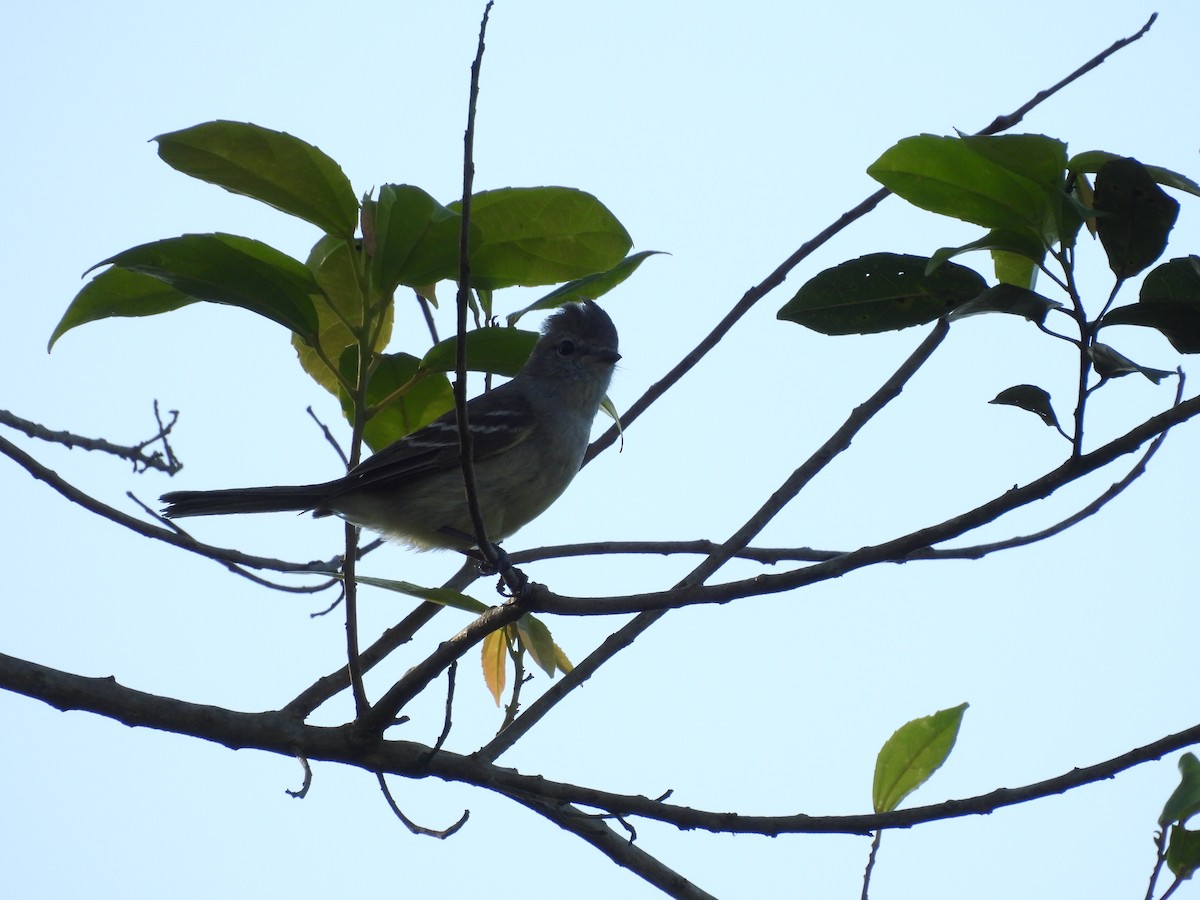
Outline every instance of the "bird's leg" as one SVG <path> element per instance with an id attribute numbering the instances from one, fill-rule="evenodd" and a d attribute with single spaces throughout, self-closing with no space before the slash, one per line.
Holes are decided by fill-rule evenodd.
<path id="1" fill-rule="evenodd" d="M 497 592 L 503 596 L 514 597 L 522 593 L 530 582 L 521 570 L 515 567 L 506 551 L 497 543 L 491 543 L 491 558 L 476 547 L 459 551 L 477 562 L 481 576 L 502 575 L 497 584 Z M 473 541 L 474 537 L 452 528 L 446 527 L 441 529 L 442 533 L 467 543 Z"/>

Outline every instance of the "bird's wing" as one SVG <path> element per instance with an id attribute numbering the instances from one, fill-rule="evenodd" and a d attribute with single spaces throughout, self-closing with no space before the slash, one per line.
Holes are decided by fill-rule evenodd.
<path id="1" fill-rule="evenodd" d="M 347 490 L 386 485 L 399 481 L 415 480 L 460 467 L 458 428 L 454 410 L 379 451 L 352 469 L 342 481 Z M 468 418 L 473 439 L 473 458 L 477 462 L 502 453 L 528 439 L 532 433 L 532 414 L 521 393 L 503 391 L 506 385 L 471 402 L 468 408 Z M 503 400 L 493 395 L 504 392 Z"/>

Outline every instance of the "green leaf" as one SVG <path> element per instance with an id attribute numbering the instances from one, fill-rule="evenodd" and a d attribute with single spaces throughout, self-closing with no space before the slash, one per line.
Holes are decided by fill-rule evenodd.
<path id="1" fill-rule="evenodd" d="M 923 209 L 993 229 L 1027 234 L 1039 240 L 1048 232 L 1054 232 L 1055 210 L 1047 194 L 1047 188 L 1014 170 L 1033 166 L 1024 160 L 1025 152 L 1023 148 L 1008 165 L 1002 165 L 980 152 L 980 143 L 972 145 L 958 138 L 929 135 L 905 138 L 888 150 L 867 169 L 868 174 L 906 200 Z M 1003 155 L 1003 148 L 993 144 L 997 155 Z"/>
<path id="2" fill-rule="evenodd" d="M 386 184 L 382 187 L 377 201 L 367 201 L 373 211 L 374 249 L 371 262 L 373 279 L 377 289 L 389 293 L 399 284 L 418 287 L 457 277 L 461 223 L 461 214 L 444 207 L 422 189 L 409 185 Z M 478 233 L 477 226 L 472 229 L 474 235 Z"/>
<path id="3" fill-rule="evenodd" d="M 111 317 L 135 317 L 155 315 L 193 303 L 195 299 L 150 276 L 119 268 L 112 268 L 99 274 L 81 289 L 72 301 L 50 337 L 47 348 L 48 353 L 65 332 L 82 324 Z"/>
<path id="4" fill-rule="evenodd" d="M 1142 374 L 1157 385 L 1165 378 L 1171 376 L 1173 372 L 1145 367 L 1138 364 L 1124 356 L 1108 345 L 1097 342 L 1088 348 L 1088 353 L 1098 374 L 1104 378 L 1112 378 L 1119 377 L 1137 372 Z"/>
<path id="5" fill-rule="evenodd" d="M 927 273 L 931 273 L 944 262 L 953 257 L 969 252 L 981 250 L 996 251 L 1004 251 L 1020 256 L 1035 265 L 1041 263 L 1046 251 L 1041 241 L 1035 237 L 1026 233 L 992 230 L 982 237 L 963 246 L 942 248 L 934 253 L 927 268 Z M 1026 283 L 1019 286 L 1026 287 L 1030 286 Z"/>
<path id="6" fill-rule="evenodd" d="M 1067 164 L 1067 145 L 1060 140 L 1043 135 L 1029 134 L 1013 134 L 980 136 L 959 133 L 959 137 L 969 149 L 993 163 L 1036 184 L 1048 193 L 1060 191 L 1064 181 Z"/>
<path id="7" fill-rule="evenodd" d="M 875 769 L 872 794 L 875 813 L 893 811 L 905 797 L 923 784 L 945 761 L 954 746 L 967 703 L 958 706 L 940 711 L 932 715 L 913 720 L 902 726 L 885 742 L 878 755 Z"/>
<path id="8" fill-rule="evenodd" d="M 481 644 L 481 661 L 485 683 L 493 697 L 497 706 L 500 705 L 506 682 L 506 675 L 508 651 L 505 635 L 506 629 L 502 628 L 487 635 Z"/>
<path id="9" fill-rule="evenodd" d="M 1166 858 L 1167 865 L 1178 880 L 1189 880 L 1200 866 L 1200 831 L 1192 831 L 1175 824 L 1171 829 Z"/>
<path id="10" fill-rule="evenodd" d="M 925 274 L 929 259 L 922 257 L 878 252 L 844 263 L 820 273 L 806 283 L 778 313 L 776 318 L 794 322 L 825 334 L 872 333 L 895 330 L 935 320 L 980 294 L 987 287 L 984 279 L 972 269 L 946 262 L 930 275 Z"/>
<path id="11" fill-rule="evenodd" d="M 317 148 L 291 135 L 248 123 L 219 120 L 155 137 L 160 157 L 178 171 L 222 187 L 231 192 L 253 198 L 313 224 L 327 232 L 348 238 L 353 236 L 358 217 L 358 203 L 349 181 L 337 163 Z"/>
<path id="12" fill-rule="evenodd" d="M 409 354 L 380 354 L 368 382 L 367 407 L 375 407 L 387 400 L 387 405 L 380 408 L 368 419 L 364 427 L 364 439 L 370 448 L 376 452 L 448 412 L 453 406 L 453 394 L 449 380 L 442 374 L 424 370 L 417 359 Z M 343 363 L 348 369 L 356 364 L 357 348 L 347 348 L 343 356 Z M 348 421 L 353 421 L 353 411 L 348 397 L 342 394 L 343 409 Z"/>
<path id="13" fill-rule="evenodd" d="M 314 302 L 319 322 L 316 345 L 307 344 L 294 335 L 293 342 L 301 367 L 319 384 L 336 396 L 342 397 L 342 384 L 324 360 L 339 366 L 346 348 L 358 346 L 358 338 L 350 326 L 361 327 L 365 308 L 365 302 L 356 272 L 358 251 L 352 241 L 325 234 L 314 246 L 306 263 L 324 294 Z M 394 304 L 388 300 L 377 314 L 383 316 L 371 351 L 379 354 L 388 343 L 392 332 Z M 342 368 L 346 383 L 354 384 L 357 374 L 357 365 Z"/>
<path id="14" fill-rule="evenodd" d="M 622 260 L 633 244 L 627 232 L 611 212 L 592 195 L 578 190 L 560 187 L 506 188 L 472 195 L 471 286 L 488 290 L 518 285 L 529 286 L 553 284 L 609 270 Z M 449 205 L 459 213 L 460 201 Z"/>
<path id="15" fill-rule="evenodd" d="M 1178 764 L 1181 774 L 1181 781 L 1168 799 L 1158 820 L 1158 824 L 1163 827 L 1172 823 L 1185 824 L 1189 818 L 1200 811 L 1200 760 L 1191 751 L 1182 755 Z"/>
<path id="16" fill-rule="evenodd" d="M 466 336 L 467 358 L 467 369 L 509 376 L 515 375 L 524 365 L 539 337 L 538 333 L 512 328 L 486 327 L 469 331 Z M 421 367 L 426 370 L 438 372 L 454 372 L 456 367 L 457 336 L 441 341 L 428 351 L 421 361 Z"/>
<path id="17" fill-rule="evenodd" d="M 506 321 L 509 326 L 515 325 L 520 318 L 531 311 L 557 308 L 567 303 L 587 299 L 595 299 L 611 290 L 629 277 L 648 256 L 661 254 L 661 251 L 643 251 L 627 257 L 608 271 L 597 273 L 566 283 L 528 306 L 507 316 Z"/>
<path id="18" fill-rule="evenodd" d="M 545 671 L 548 676 L 553 677 L 556 672 L 556 653 L 558 649 L 547 626 L 540 620 L 530 614 L 526 614 L 516 622 L 520 643 L 531 656 L 536 664 Z"/>
<path id="19" fill-rule="evenodd" d="M 1159 166 L 1146 165 L 1145 169 L 1157 184 L 1179 190 L 1200 197 L 1200 184 L 1181 174 Z M 1067 166 L 1072 173 L 1085 173 L 1096 174 L 1108 162 L 1122 158 L 1117 154 L 1105 151 L 1085 151 L 1071 158 Z"/>
<path id="20" fill-rule="evenodd" d="M 1157 260 L 1165 250 L 1169 234 L 1178 215 L 1179 204 L 1160 189 L 1142 164 L 1131 158 L 1117 158 L 1105 163 L 1096 176 L 1094 208 L 1101 213 L 1096 222 L 1099 237 L 1108 257 L 1110 267 L 1116 277 L 1121 279 L 1136 275 Z"/>
<path id="21" fill-rule="evenodd" d="M 1067 156 L 1067 145 L 1062 141 L 1042 135 L 1025 134 L 987 136 L 959 135 L 969 148 L 996 164 L 1038 185 L 1045 197 L 1048 208 L 1053 219 L 1053 227 L 1042 228 L 1047 245 L 1059 240 L 1065 245 L 1073 245 L 1075 236 L 1083 220 L 1076 211 L 1076 206 L 1065 192 Z M 1021 286 L 1032 287 L 1032 281 L 1014 281 Z"/>
<path id="22" fill-rule="evenodd" d="M 236 306 L 249 310 L 284 325 L 310 344 L 316 339 L 319 321 L 311 297 L 321 291 L 309 270 L 298 261 L 263 243 L 239 235 L 218 234 L 191 234 L 133 247 L 103 261 L 95 266 L 112 265 L 153 277 L 194 299 Z"/>
<path id="23" fill-rule="evenodd" d="M 995 276 L 999 282 L 1031 290 L 1036 283 L 1038 271 L 1037 264 L 1026 256 L 1003 250 L 996 249 L 991 251 Z"/>
<path id="24" fill-rule="evenodd" d="M 951 321 L 975 315 L 987 313 L 1001 313 L 1021 316 L 1035 323 L 1043 324 L 1050 310 L 1063 308 L 1063 304 L 1026 289 L 1009 284 L 1003 283 L 986 289 L 976 297 L 955 308 L 949 315 Z"/>
<path id="25" fill-rule="evenodd" d="M 1058 428 L 1058 423 L 1051 404 L 1049 393 L 1038 386 L 1027 384 L 1021 384 L 1003 390 L 989 403 L 999 405 L 1011 405 L 1036 414 L 1049 426 Z"/>
<path id="26" fill-rule="evenodd" d="M 1138 303 L 1116 308 L 1104 316 L 1102 325 L 1138 325 L 1155 328 L 1163 334 L 1176 350 L 1183 353 L 1200 353 L 1200 257 L 1194 255 L 1173 259 L 1155 268 L 1143 280 Z"/>
<path id="27" fill-rule="evenodd" d="M 476 614 L 486 612 L 489 606 L 469 596 L 450 589 L 437 587 L 433 588 L 420 586 L 406 581 L 376 578 L 371 576 L 357 575 L 355 579 L 356 583 L 368 585 L 418 598 L 426 601 Z"/>

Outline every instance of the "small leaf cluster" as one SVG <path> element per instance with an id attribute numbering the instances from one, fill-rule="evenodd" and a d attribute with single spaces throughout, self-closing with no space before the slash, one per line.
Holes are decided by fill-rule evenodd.
<path id="1" fill-rule="evenodd" d="M 1103 326 L 1138 325 L 1157 329 L 1179 353 L 1200 353 L 1200 255 L 1186 255 L 1162 263 L 1144 276 L 1136 302 L 1113 307 L 1125 280 L 1141 274 L 1162 257 L 1180 205 L 1163 187 L 1200 197 L 1200 185 L 1179 173 L 1108 152 L 1090 151 L 1068 158 L 1066 143 L 1040 134 L 993 136 L 915 136 L 897 142 L 866 170 L 885 187 L 919 208 L 983 227 L 987 232 L 965 245 L 941 248 L 928 256 L 878 252 L 832 267 L 807 281 L 777 316 L 829 335 L 878 333 L 923 324 L 945 316 L 955 319 L 987 312 L 1023 316 L 1049 335 L 1076 346 L 1084 373 L 1076 410 L 1091 391 L 1113 378 L 1137 372 L 1157 383 L 1172 372 L 1139 365 L 1097 338 Z M 1088 308 L 1076 285 L 1076 253 L 1084 230 L 1100 242 L 1115 282 L 1098 312 Z M 1003 392 L 994 402 L 1020 406 L 1058 428 L 1048 393 L 1035 385 L 1018 385 Z M 949 260 L 977 250 L 990 252 L 994 285 L 975 270 Z M 1066 298 L 1061 303 L 1034 291 L 1040 275 L 1052 282 Z M 1046 325 L 1051 314 L 1070 320 L 1072 334 L 1061 334 Z M 1077 449 L 1083 431 L 1078 412 L 1074 441 Z"/>
<path id="2" fill-rule="evenodd" d="M 96 264 L 104 268 L 75 296 L 50 338 L 50 348 L 67 330 L 108 317 L 157 315 L 198 301 L 231 305 L 265 317 L 289 330 L 301 366 L 316 382 L 339 397 L 347 417 L 369 446 L 379 449 L 451 409 L 452 397 L 446 373 L 454 370 L 454 338 L 411 352 L 391 350 L 395 297 L 400 289 L 410 289 L 422 302 L 437 306 L 437 283 L 457 279 L 462 225 L 461 200 L 442 204 L 419 186 L 388 183 L 358 199 L 342 168 L 323 151 L 297 137 L 249 123 L 220 120 L 157 136 L 159 157 L 178 171 L 259 201 L 316 226 L 322 233 L 303 262 L 253 238 L 223 233 L 187 234 L 126 249 Z M 558 285 L 550 294 L 507 317 L 511 327 L 527 312 L 605 293 L 631 275 L 648 253 L 627 255 L 633 243 L 624 227 L 598 199 L 583 191 L 562 187 L 513 187 L 472 194 L 468 241 L 472 296 L 477 322 L 492 324 L 493 292 L 504 287 Z M 510 375 L 520 368 L 537 337 L 530 331 L 484 327 L 471 332 L 466 359 L 471 370 Z"/>

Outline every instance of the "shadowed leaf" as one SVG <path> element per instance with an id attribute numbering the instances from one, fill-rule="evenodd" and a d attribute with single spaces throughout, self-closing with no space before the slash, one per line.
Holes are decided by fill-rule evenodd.
<path id="1" fill-rule="evenodd" d="M 329 233 L 350 238 L 357 224 L 358 205 L 350 182 L 336 162 L 317 148 L 294 136 L 248 123 L 219 120 L 156 136 L 160 158 L 177 170 L 235 193 L 253 198 L 313 224 Z"/>
<path id="2" fill-rule="evenodd" d="M 528 306 L 506 316 L 506 323 L 512 327 L 523 316 L 531 311 L 557 308 L 569 302 L 587 299 L 595 299 L 611 290 L 629 277 L 647 257 L 661 253 L 661 251 L 643 251 L 627 257 L 608 271 L 597 273 L 566 283 Z"/>
<path id="3" fill-rule="evenodd" d="M 1138 303 L 1113 309 L 1102 320 L 1103 325 L 1138 325 L 1155 328 L 1163 334 L 1176 350 L 1183 353 L 1200 353 L 1200 257 L 1193 255 L 1174 259 L 1155 268 L 1143 280 Z"/>
<path id="4" fill-rule="evenodd" d="M 1144 168 L 1157 184 L 1186 192 L 1200 197 L 1200 184 L 1181 174 L 1159 166 L 1145 165 Z M 1081 174 L 1096 174 L 1108 162 L 1122 158 L 1117 154 L 1105 151 L 1084 151 L 1070 159 L 1068 167 L 1071 172 Z"/>
<path id="5" fill-rule="evenodd" d="M 1177 217 L 1179 204 L 1160 189 L 1142 164 L 1131 158 L 1116 158 L 1104 164 L 1097 174 L 1094 193 L 1094 207 L 1101 215 L 1097 218 L 1096 227 L 1112 271 L 1117 278 L 1127 278 L 1144 270 L 1164 252 L 1169 234 Z"/>
<path id="6" fill-rule="evenodd" d="M 1182 755 L 1178 764 L 1181 775 L 1180 783 L 1169 797 L 1158 820 L 1160 827 L 1173 823 L 1185 823 L 1192 816 L 1200 811 L 1200 760 L 1191 751 Z"/>
<path id="7" fill-rule="evenodd" d="M 794 322 L 822 333 L 831 335 L 890 331 L 933 321 L 980 294 L 986 287 L 985 279 L 973 270 L 951 263 L 944 263 L 931 274 L 924 274 L 930 260 L 924 257 L 879 252 L 844 263 L 820 273 L 805 284 L 779 312 L 776 318 Z"/>
<path id="8" fill-rule="evenodd" d="M 216 233 L 184 235 L 130 248 L 101 262 L 96 266 L 112 265 L 153 277 L 169 285 L 181 293 L 196 299 L 241 307 L 284 325 L 309 344 L 316 340 L 319 322 L 311 297 L 321 291 L 309 270 L 300 262 L 261 242 L 236 235 Z"/>
<path id="9" fill-rule="evenodd" d="M 1050 309 L 1063 308 L 1063 304 L 1026 289 L 1010 284 L 1002 283 L 987 289 L 976 297 L 959 306 L 949 314 L 949 318 L 953 320 L 986 313 L 1001 313 L 1021 316 L 1038 324 L 1043 324 Z"/>
<path id="10" fill-rule="evenodd" d="M 516 622 L 519 640 L 536 664 L 552 677 L 556 674 L 556 653 L 558 649 L 547 626 L 540 620 L 530 614 L 526 614 Z"/>
<path id="11" fill-rule="evenodd" d="M 1189 830 L 1178 824 L 1171 827 L 1169 843 L 1166 855 L 1166 862 L 1173 874 L 1180 880 L 1190 879 L 1200 866 L 1200 832 Z"/>
<path id="12" fill-rule="evenodd" d="M 489 608 L 481 602 L 465 594 L 445 588 L 430 588 L 399 580 L 384 579 L 368 576 L 356 575 L 355 582 L 403 594 L 475 614 L 481 614 Z"/>
<path id="13" fill-rule="evenodd" d="M 364 439 L 370 448 L 376 452 L 441 416 L 453 407 L 453 392 L 445 375 L 423 369 L 416 357 L 403 353 L 380 355 L 368 383 L 367 407 L 374 410 L 364 426 Z M 347 348 L 343 355 L 343 363 L 348 369 L 356 365 L 357 348 Z M 343 411 L 348 421 L 352 421 L 353 411 L 349 398 L 341 394 Z M 352 377 L 353 372 L 347 372 L 347 378 Z"/>
<path id="14" fill-rule="evenodd" d="M 157 278 L 121 268 L 112 268 L 99 274 L 80 290 L 72 301 L 50 337 L 47 347 L 48 352 L 66 331 L 83 324 L 111 317 L 136 317 L 160 314 L 196 302 L 196 298 L 184 294 Z"/>
<path id="15" fill-rule="evenodd" d="M 515 375 L 524 365 L 539 337 L 538 333 L 512 328 L 487 327 L 473 330 L 466 334 L 467 366 L 468 371 L 481 371 L 507 376 Z M 454 372 L 456 365 L 457 336 L 442 341 L 429 350 L 421 361 L 422 368 L 438 372 Z"/>
<path id="16" fill-rule="evenodd" d="M 1002 391 L 989 403 L 999 405 L 1011 405 L 1035 413 L 1049 426 L 1058 427 L 1058 423 L 1051 404 L 1049 393 L 1038 386 L 1027 384 L 1012 386 Z"/>
<path id="17" fill-rule="evenodd" d="M 1098 374 L 1105 378 L 1113 378 L 1135 373 L 1140 373 L 1156 384 L 1160 383 L 1164 378 L 1171 376 L 1174 372 L 1141 366 L 1123 355 L 1108 345 L 1096 342 L 1089 348 L 1088 353 Z"/>

